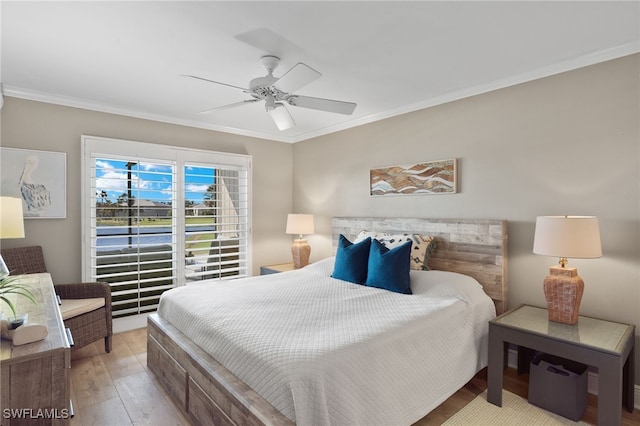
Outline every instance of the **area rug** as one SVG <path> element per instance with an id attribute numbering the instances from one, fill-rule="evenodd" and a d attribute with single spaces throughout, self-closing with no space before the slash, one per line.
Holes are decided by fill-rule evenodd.
<path id="1" fill-rule="evenodd" d="M 588 423 L 579 422 L 575 422 L 556 414 L 547 411 L 528 403 L 528 401 L 512 393 L 503 390 L 503 403 L 502 408 L 487 402 L 487 392 L 480 394 L 462 409 L 443 424 L 448 426 L 461 425 L 476 425 L 480 426 L 489 425 L 521 425 L 525 426 L 538 425 L 588 425 Z"/>

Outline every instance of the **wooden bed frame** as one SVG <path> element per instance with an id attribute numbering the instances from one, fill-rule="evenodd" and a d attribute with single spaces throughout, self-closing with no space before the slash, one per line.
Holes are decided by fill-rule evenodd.
<path id="1" fill-rule="evenodd" d="M 158 314 L 154 312 L 148 319 L 147 365 L 176 403 L 194 424 L 236 425 L 294 425 L 291 421 Z M 434 236 L 436 247 L 429 263 L 431 269 L 459 272 L 472 276 L 482 284 L 486 292 L 494 301 L 498 315 L 507 310 L 507 220 L 463 219 L 458 220 L 442 219 L 425 219 L 353 218 L 339 217 L 332 220 L 334 249 L 341 233 L 351 240 L 362 230 L 392 233 L 416 233 Z"/>

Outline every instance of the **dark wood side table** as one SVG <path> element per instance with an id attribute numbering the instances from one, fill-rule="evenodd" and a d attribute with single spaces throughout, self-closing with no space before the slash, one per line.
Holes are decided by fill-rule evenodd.
<path id="1" fill-rule="evenodd" d="M 576 324 L 572 325 L 549 321 L 547 309 L 525 305 L 515 308 L 489 322 L 488 401 L 502 407 L 503 372 L 506 365 L 507 343 L 558 356 L 598 368 L 598 393 L 597 424 L 601 426 L 621 424 L 621 401 L 629 412 L 634 412 L 634 352 L 635 326 L 581 316 Z"/>
<path id="2" fill-rule="evenodd" d="M 265 275 L 283 272 L 290 271 L 295 269 L 293 263 L 282 263 L 284 264 L 279 264 L 263 266 L 260 267 L 260 275 Z"/>

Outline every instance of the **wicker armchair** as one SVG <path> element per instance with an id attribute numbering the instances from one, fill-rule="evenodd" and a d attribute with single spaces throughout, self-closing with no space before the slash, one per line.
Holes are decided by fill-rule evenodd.
<path id="1" fill-rule="evenodd" d="M 112 348 L 112 320 L 111 293 L 109 285 L 105 283 L 74 283 L 72 284 L 54 284 L 54 288 L 61 299 L 73 299 L 104 298 L 104 305 L 100 308 L 64 320 L 65 326 L 70 329 L 75 343 L 73 350 L 80 348 L 99 339 L 104 338 L 106 352 L 110 352 Z M 18 248 L 2 249 L 0 252 L 11 274 L 15 275 L 24 274 L 47 273 L 41 246 L 31 246 Z"/>

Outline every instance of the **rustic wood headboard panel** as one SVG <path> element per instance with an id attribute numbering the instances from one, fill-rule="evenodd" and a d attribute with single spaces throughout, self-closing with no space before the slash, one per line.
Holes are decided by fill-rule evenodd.
<path id="1" fill-rule="evenodd" d="M 393 234 L 414 233 L 434 236 L 436 246 L 429 263 L 431 269 L 462 273 L 473 277 L 483 286 L 485 291 L 494 301 L 497 313 L 501 314 L 507 310 L 508 285 L 507 281 L 508 239 L 507 220 L 475 219 L 446 219 L 334 217 L 332 220 L 333 248 L 335 254 L 339 235 L 343 234 L 352 242 L 361 230 L 381 232 Z"/>

